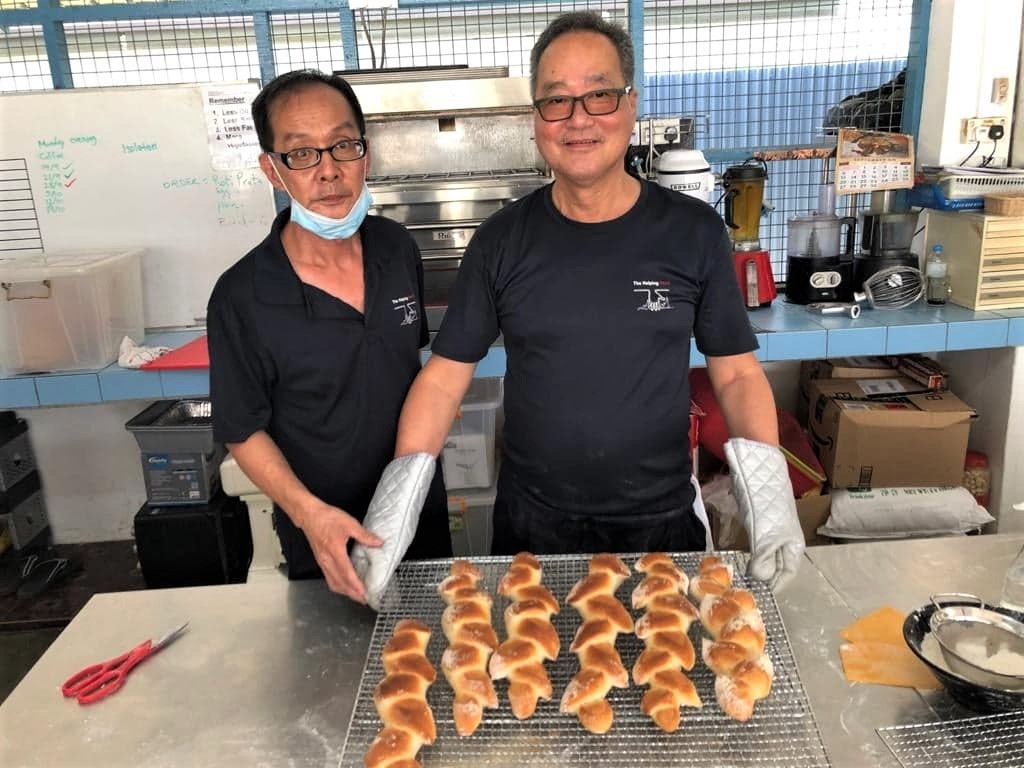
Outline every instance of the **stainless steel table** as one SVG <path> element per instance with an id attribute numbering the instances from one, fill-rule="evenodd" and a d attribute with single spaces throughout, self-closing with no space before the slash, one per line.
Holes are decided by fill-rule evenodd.
<path id="1" fill-rule="evenodd" d="M 242 585 L 95 595 L 0 708 L 0 766 L 21 766 L 337 766 L 374 622 L 374 614 L 328 592 L 322 582 L 290 583 L 274 575 Z M 819 547 L 810 550 L 795 581 L 778 598 L 798 666 L 834 767 L 898 766 L 874 732 L 877 727 L 971 714 L 956 707 L 945 693 L 846 683 L 838 656 L 839 630 L 853 620 L 887 603 L 908 612 L 939 591 L 973 591 L 991 599 L 997 597 L 1002 574 L 1024 541 L 1024 534 Z M 59 686 L 68 675 L 89 663 L 110 658 L 148 637 L 154 638 L 187 619 L 191 623 L 186 635 L 134 671 L 122 691 L 97 705 L 83 707 L 61 696 Z"/>

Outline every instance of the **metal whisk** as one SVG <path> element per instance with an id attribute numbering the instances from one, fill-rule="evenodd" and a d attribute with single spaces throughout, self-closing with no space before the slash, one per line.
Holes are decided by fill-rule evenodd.
<path id="1" fill-rule="evenodd" d="M 921 298 L 925 289 L 924 279 L 920 270 L 912 267 L 894 266 L 876 272 L 864 281 L 863 292 L 854 292 L 854 301 L 858 303 L 866 302 L 872 307 L 878 309 L 901 309 L 909 306 Z"/>

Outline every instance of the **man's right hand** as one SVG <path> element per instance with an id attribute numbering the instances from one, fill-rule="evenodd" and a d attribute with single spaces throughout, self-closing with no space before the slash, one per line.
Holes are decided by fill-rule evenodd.
<path id="1" fill-rule="evenodd" d="M 352 539 L 368 547 L 379 547 L 384 541 L 365 528 L 353 517 L 339 508 L 321 502 L 319 506 L 304 513 L 302 529 L 331 590 L 361 603 L 366 604 L 366 588 L 356 573 L 348 553 L 348 541 Z"/>

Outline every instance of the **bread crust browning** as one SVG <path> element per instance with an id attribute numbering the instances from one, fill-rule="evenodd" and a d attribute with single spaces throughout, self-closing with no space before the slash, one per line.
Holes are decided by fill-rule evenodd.
<path id="1" fill-rule="evenodd" d="M 426 698 L 426 691 L 436 678 L 436 672 L 425 655 L 431 632 L 427 626 L 416 620 L 407 619 L 398 622 L 382 653 L 385 675 L 374 690 L 373 700 L 383 725 L 364 756 L 364 767 L 369 768 L 419 768 L 415 757 L 423 745 L 433 744 L 436 739 L 436 724 Z"/>
<path id="2" fill-rule="evenodd" d="M 666 553 L 651 553 L 639 559 L 634 567 L 645 576 L 632 593 L 634 608 L 645 608 L 646 612 L 636 623 L 636 636 L 644 641 L 645 647 L 634 664 L 632 672 L 634 684 L 650 686 L 641 700 L 641 711 L 652 719 L 665 732 L 675 732 L 681 724 L 681 706 L 699 708 L 703 706 L 695 687 L 683 670 L 689 671 L 695 663 L 695 651 L 687 633 L 693 621 L 698 618 L 698 610 L 684 597 L 690 583 L 685 574 Z"/>
<path id="3" fill-rule="evenodd" d="M 569 592 L 566 602 L 578 611 L 583 623 L 578 627 L 571 649 L 578 656 L 580 669 L 567 686 L 560 701 L 560 711 L 567 714 L 575 714 L 585 729 L 598 734 L 607 732 L 613 724 L 615 714 L 605 698 L 612 687 L 629 687 L 628 674 L 615 647 L 617 634 L 633 632 L 633 618 L 615 596 L 615 592 L 629 576 L 629 569 L 618 556 L 611 554 L 597 554 L 589 561 L 588 574 L 580 579 Z"/>
<path id="4" fill-rule="evenodd" d="M 703 639 L 701 653 L 703 661 L 715 674 L 715 693 L 718 704 L 730 718 L 743 722 L 753 717 L 756 702 L 769 695 L 773 681 L 774 671 L 769 657 L 765 654 L 767 635 L 763 620 L 754 595 L 746 590 L 729 588 L 719 593 L 706 593 L 700 604 L 700 619 L 711 639 Z M 710 568 L 717 568 L 717 564 L 709 563 Z"/>
<path id="5" fill-rule="evenodd" d="M 559 611 L 558 601 L 542 583 L 542 568 L 538 559 L 529 553 L 524 552 L 516 555 L 499 583 L 498 592 L 514 601 L 504 610 L 507 638 L 491 656 L 488 668 L 492 679 L 509 679 L 508 693 L 513 716 L 522 720 L 534 715 L 539 700 L 550 700 L 553 694 L 552 685 L 542 662 L 558 658 L 561 642 L 549 617 Z"/>
<path id="6" fill-rule="evenodd" d="M 465 560 L 456 560 L 452 563 L 450 575 L 438 586 L 438 592 L 448 605 L 442 615 L 442 628 L 449 643 L 442 656 L 441 669 L 454 692 L 453 715 L 456 731 L 461 736 L 471 735 L 481 724 L 484 708 L 496 708 L 498 704 L 497 696 L 487 671 L 489 659 L 498 642 L 491 621 L 492 597 L 477 586 L 483 575 L 476 566 Z"/>

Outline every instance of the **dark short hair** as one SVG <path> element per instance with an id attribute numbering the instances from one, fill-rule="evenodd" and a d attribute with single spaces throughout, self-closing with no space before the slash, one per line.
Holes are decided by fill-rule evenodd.
<path id="1" fill-rule="evenodd" d="M 328 74 L 315 69 L 302 69 L 283 74 L 275 78 L 263 88 L 252 103 L 251 112 L 260 147 L 267 152 L 274 151 L 273 143 L 274 139 L 270 118 L 270 112 L 276 102 L 284 96 L 314 84 L 322 84 L 337 90 L 348 102 L 354 114 L 361 138 L 365 135 L 366 123 L 362 108 L 352 86 L 341 76 L 334 74 Z"/>
<path id="2" fill-rule="evenodd" d="M 536 94 L 537 74 L 540 58 L 552 42 L 561 35 L 572 32 L 592 32 L 603 35 L 610 40 L 616 49 L 626 85 L 632 86 L 635 72 L 634 53 L 632 41 L 627 31 L 619 25 L 604 19 L 597 11 L 575 11 L 558 16 L 543 30 L 532 49 L 530 60 L 530 76 L 531 94 Z"/>

